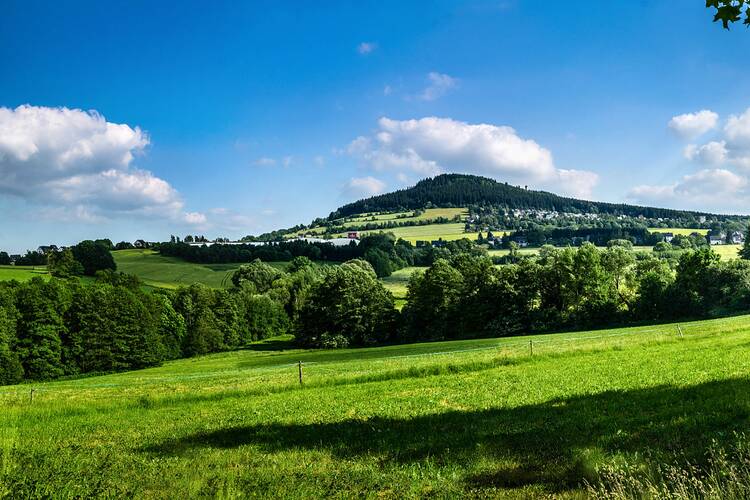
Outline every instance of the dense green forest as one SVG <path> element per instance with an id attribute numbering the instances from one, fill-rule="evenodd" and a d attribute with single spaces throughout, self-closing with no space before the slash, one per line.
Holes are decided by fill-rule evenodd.
<path id="1" fill-rule="evenodd" d="M 421 209 L 432 205 L 444 207 L 463 207 L 480 204 L 505 206 L 520 209 L 537 209 L 564 212 L 585 213 L 620 214 L 633 217 L 642 216 L 649 218 L 694 218 L 706 214 L 668 209 L 601 202 L 587 201 L 564 197 L 547 192 L 530 190 L 478 176 L 461 174 L 445 174 L 422 180 L 412 187 L 368 198 L 344 205 L 329 215 L 330 220 L 362 213 Z"/>

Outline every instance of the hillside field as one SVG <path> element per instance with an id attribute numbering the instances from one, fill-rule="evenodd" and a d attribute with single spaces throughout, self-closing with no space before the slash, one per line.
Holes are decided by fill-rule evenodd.
<path id="1" fill-rule="evenodd" d="M 429 208 L 424 210 L 421 214 L 415 216 L 414 211 L 377 214 L 361 214 L 347 219 L 347 224 L 352 223 L 383 222 L 391 221 L 402 222 L 432 220 L 442 217 L 451 219 L 458 215 L 463 219 L 467 217 L 469 212 L 467 208 Z"/>
<path id="2" fill-rule="evenodd" d="M 38 276 L 48 280 L 49 276 L 45 266 L 12 266 L 0 265 L 0 281 L 8 281 L 12 280 L 23 281 L 27 281 L 34 277 Z"/>
<path id="3" fill-rule="evenodd" d="M 238 268 L 240 264 L 193 264 L 177 258 L 160 256 L 156 251 L 144 249 L 133 249 L 116 251 L 112 252 L 118 271 L 138 276 L 144 284 L 158 288 L 175 288 L 180 285 L 188 285 L 198 282 L 214 288 L 224 288 L 231 287 L 231 275 Z"/>
<path id="4" fill-rule="evenodd" d="M 477 239 L 477 232 L 464 232 L 464 223 L 448 223 L 444 224 L 432 224 L 417 226 L 411 226 L 392 228 L 386 228 L 381 230 L 365 231 L 360 232 L 361 236 L 381 232 L 393 233 L 396 238 L 401 238 L 415 244 L 418 240 L 426 241 L 431 241 L 441 239 L 445 241 L 452 241 L 467 238 L 473 240 Z"/>
<path id="5" fill-rule="evenodd" d="M 311 352 L 289 348 L 285 339 L 270 340 L 245 350 L 171 362 L 157 368 L 84 379 L 0 387 L 0 497 L 13 491 L 13 497 L 70 497 L 114 496 L 158 498 L 231 497 L 253 492 L 262 496 L 308 498 L 330 495 L 393 498 L 417 497 L 528 496 L 580 497 L 584 480 L 595 481 L 602 467 L 616 463 L 644 471 L 657 462 L 703 461 L 710 445 L 732 445 L 750 422 L 750 316 L 733 318 L 681 324 L 682 338 L 674 325 L 515 338 L 444 342 L 352 350 Z M 303 362 L 304 385 L 299 386 L 298 360 Z"/>
<path id="6" fill-rule="evenodd" d="M 698 233 L 704 236 L 708 234 L 709 229 L 701 229 L 679 228 L 649 228 L 649 232 L 654 233 L 672 233 L 675 235 L 689 235 L 693 233 Z"/>

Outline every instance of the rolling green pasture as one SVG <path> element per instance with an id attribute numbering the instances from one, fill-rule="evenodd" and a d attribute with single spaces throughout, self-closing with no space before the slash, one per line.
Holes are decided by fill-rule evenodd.
<path id="1" fill-rule="evenodd" d="M 238 268 L 240 264 L 195 264 L 176 258 L 162 256 L 153 250 L 140 249 L 112 251 L 118 271 L 138 276 L 147 285 L 159 288 L 176 288 L 181 285 L 189 285 L 195 283 L 202 283 L 213 288 L 226 288 L 232 286 L 231 279 L 232 273 Z"/>
<path id="2" fill-rule="evenodd" d="M 451 219 L 459 214 L 464 219 L 468 214 L 468 209 L 464 208 L 431 208 L 426 210 L 422 213 L 414 217 L 414 211 L 383 214 L 361 214 L 350 219 L 347 223 L 358 223 L 395 221 L 400 222 L 416 221 L 433 220 L 440 217 Z M 406 215 L 409 217 L 398 217 Z"/>
<path id="3" fill-rule="evenodd" d="M 0 281 L 8 281 L 12 280 L 23 281 L 27 281 L 37 276 L 46 279 L 50 278 L 45 266 L 10 266 L 0 265 Z"/>
<path id="4" fill-rule="evenodd" d="M 383 229 L 382 232 L 392 233 L 397 237 L 415 243 L 420 240 L 425 241 L 437 240 L 441 238 L 446 241 L 452 241 L 467 238 L 473 240 L 477 238 L 477 232 L 464 232 L 464 223 L 447 223 L 445 224 L 434 224 Z M 382 231 L 377 230 L 373 231 L 366 231 L 360 232 L 361 235 L 374 234 Z"/>
<path id="5" fill-rule="evenodd" d="M 451 219 L 457 215 L 461 215 L 464 219 L 468 214 L 468 209 L 464 208 L 432 208 L 425 210 L 422 214 L 415 216 L 413 211 L 378 214 L 371 213 L 358 215 L 346 220 L 342 225 L 346 228 L 353 227 L 368 223 L 385 223 L 391 221 L 403 222 L 424 221 L 433 220 L 440 217 Z M 318 235 L 322 235 L 325 231 L 325 227 L 318 227 L 294 233 L 291 233 L 285 236 L 291 238 L 303 234 L 312 233 Z M 397 231 L 410 228 L 398 228 L 396 229 L 383 229 L 387 231 Z M 455 228 L 449 228 L 448 231 L 451 235 L 455 233 Z M 346 236 L 342 233 L 335 235 L 337 237 Z M 459 224 L 454 225 L 461 225 L 461 231 L 463 231 L 463 225 Z M 433 234 L 436 231 L 430 230 Z M 398 216 L 408 216 L 400 218 Z"/>
<path id="6" fill-rule="evenodd" d="M 89 378 L 0 388 L 0 496 L 85 498 L 100 497 L 173 498 L 257 496 L 295 498 L 343 497 L 398 498 L 527 497 L 581 498 L 585 481 L 596 481 L 602 468 L 616 464 L 645 474 L 653 464 L 688 461 L 701 466 L 708 447 L 730 445 L 750 426 L 750 316 L 682 324 L 683 338 L 675 325 L 528 337 L 430 343 L 365 349 L 315 352 L 290 349 L 285 339 L 268 341 L 247 350 L 172 362 L 158 368 Z M 298 360 L 303 362 L 304 386 L 298 383 Z"/>

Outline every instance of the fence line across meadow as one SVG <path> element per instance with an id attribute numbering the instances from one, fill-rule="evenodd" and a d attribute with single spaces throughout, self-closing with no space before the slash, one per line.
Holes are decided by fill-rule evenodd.
<path id="1" fill-rule="evenodd" d="M 345 359 L 334 359 L 327 361 L 297 361 L 253 367 L 247 366 L 223 372 L 260 374 L 285 370 L 293 371 L 295 380 L 300 374 L 318 381 L 317 373 L 329 378 L 335 382 L 339 374 L 343 380 L 350 378 L 365 377 L 369 375 L 388 374 L 388 366 L 358 370 L 357 367 L 344 367 L 334 368 L 329 366 L 341 363 L 354 363 L 366 361 L 376 363 L 397 360 L 437 357 L 444 356 L 446 363 L 453 363 L 451 356 L 473 352 L 496 351 L 508 358 L 545 355 L 554 352 L 562 353 L 569 350 L 550 351 L 550 347 L 574 345 L 579 342 L 584 346 L 586 342 L 604 339 L 640 336 L 644 338 L 683 338 L 689 335 L 693 337 L 706 327 L 704 322 L 687 322 L 689 323 L 663 325 L 653 328 L 631 327 L 631 331 L 621 331 L 614 333 L 604 333 L 597 335 L 576 335 L 572 333 L 559 334 L 544 335 L 509 337 L 504 338 L 485 346 L 453 349 L 420 353 Z M 177 375 L 169 377 L 172 381 L 179 380 L 209 379 L 217 376 L 216 372 Z M 712 326 L 739 322 L 737 316 L 711 320 Z M 125 383 L 111 383 L 93 384 L 88 387 L 115 387 L 129 385 Z M 401 371 L 412 369 L 429 369 L 431 365 L 425 366 L 401 367 L 396 370 Z M 48 389 L 31 389 L 38 394 L 50 391 Z M 162 377 L 157 375 L 151 382 L 157 384 Z M 746 326 L 750 324 L 746 315 L 743 319 Z M 142 380 L 148 380 L 152 377 L 146 376 Z M 310 355 L 310 351 L 303 354 Z"/>

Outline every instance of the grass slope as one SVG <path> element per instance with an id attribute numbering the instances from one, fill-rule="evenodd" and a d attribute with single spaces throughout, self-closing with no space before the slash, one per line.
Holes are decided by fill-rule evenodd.
<path id="1" fill-rule="evenodd" d="M 700 234 L 704 236 L 708 234 L 709 229 L 700 229 L 678 228 L 651 228 L 648 232 L 655 233 L 671 233 L 675 235 L 689 235 L 695 233 Z"/>
<path id="2" fill-rule="evenodd" d="M 195 283 L 202 283 L 213 288 L 224 288 L 232 286 L 231 281 L 231 275 L 238 268 L 240 264 L 193 264 L 177 258 L 165 257 L 151 250 L 136 249 L 134 250 L 123 250 L 113 252 L 118 271 L 138 276 L 147 285 L 160 288 L 175 288 L 180 285 L 189 285 Z"/>
<path id="3" fill-rule="evenodd" d="M 45 266 L 0 266 L 0 281 L 8 281 L 12 280 L 23 281 L 27 281 L 37 276 L 48 280 L 49 275 Z"/>
<path id="4" fill-rule="evenodd" d="M 552 496 L 559 498 L 580 496 L 582 480 L 595 478 L 601 465 L 627 462 L 645 467 L 650 463 L 674 460 L 675 453 L 700 464 L 713 439 L 721 446 L 750 424 L 750 316 L 682 324 L 683 339 L 674 325 L 557 335 L 433 343 L 355 350 L 313 352 L 287 349 L 283 341 L 271 341 L 248 350 L 173 362 L 155 369 L 76 380 L 0 388 L 0 493 L 20 497 L 71 497 L 114 496 L 160 498 L 257 495 L 272 497 L 316 498 L 323 496 L 403 497 Z M 297 360 L 304 363 L 305 386 L 298 385 Z"/>
<path id="5" fill-rule="evenodd" d="M 445 224 L 433 224 L 383 229 L 382 232 L 392 233 L 397 237 L 415 243 L 420 240 L 425 241 L 431 241 L 441 239 L 448 241 L 452 241 L 467 238 L 473 240 L 477 239 L 477 232 L 464 232 L 465 223 L 447 223 Z M 359 233 L 362 235 L 373 234 L 381 231 L 378 230 L 374 231 L 365 231 Z"/>

